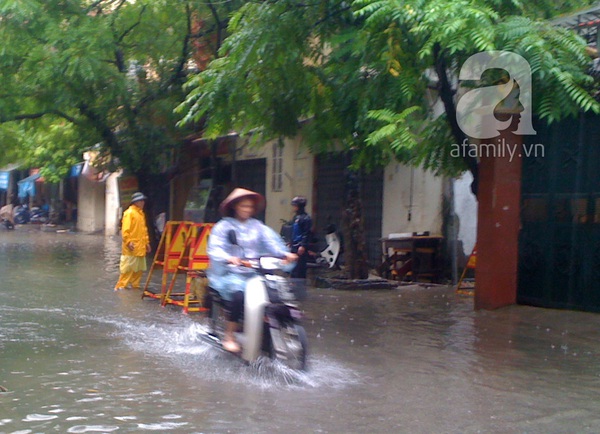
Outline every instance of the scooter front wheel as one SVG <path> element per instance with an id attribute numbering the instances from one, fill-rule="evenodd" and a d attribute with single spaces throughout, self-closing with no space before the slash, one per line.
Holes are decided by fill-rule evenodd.
<path id="1" fill-rule="evenodd" d="M 280 338 L 283 346 L 282 351 L 276 351 L 272 346 L 271 353 L 271 357 L 276 358 L 291 369 L 305 371 L 307 366 L 308 342 L 305 329 L 301 325 L 295 324 L 290 324 L 282 327 L 279 331 Z M 272 334 L 272 340 L 274 337 Z"/>

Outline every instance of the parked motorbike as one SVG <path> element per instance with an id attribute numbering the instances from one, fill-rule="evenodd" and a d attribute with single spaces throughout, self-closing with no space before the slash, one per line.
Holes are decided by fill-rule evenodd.
<path id="1" fill-rule="evenodd" d="M 4 218 L 3 217 L 0 221 L 0 225 L 5 228 L 5 229 L 10 230 L 14 229 L 14 225 L 8 219 Z"/>
<path id="2" fill-rule="evenodd" d="M 319 251 L 318 243 L 315 236 L 312 237 L 312 241 L 309 246 L 308 251 L 309 254 L 308 265 L 314 267 L 324 267 L 333 268 L 339 265 L 340 254 L 343 252 L 343 246 L 341 236 L 335 224 L 329 224 L 324 228 L 325 236 L 325 248 Z M 292 235 L 292 221 L 281 220 L 283 224 L 281 228 L 280 234 L 286 243 L 290 246 Z"/>
<path id="3" fill-rule="evenodd" d="M 236 334 L 236 339 L 242 349 L 238 356 L 248 363 L 255 361 L 262 355 L 278 360 L 290 368 L 297 370 L 305 370 L 308 350 L 307 335 L 301 323 L 303 314 L 297 303 L 303 296 L 303 286 L 293 286 L 288 278 L 282 275 L 283 259 L 271 257 L 262 257 L 257 259 L 244 259 L 242 265 L 256 270 L 258 274 L 248 280 L 245 291 L 244 311 L 242 320 L 242 331 Z M 216 290 L 209 288 L 204 304 L 208 309 L 208 332 L 201 337 L 213 346 L 225 351 L 222 344 L 226 320 L 225 311 L 227 303 L 222 299 Z"/>
<path id="4" fill-rule="evenodd" d="M 14 222 L 17 224 L 25 224 L 29 222 L 30 220 L 30 214 L 28 206 L 26 204 L 22 204 L 24 205 L 17 206 L 14 212 Z"/>
<path id="5" fill-rule="evenodd" d="M 338 263 L 339 258 L 342 251 L 342 246 L 341 237 L 338 233 L 337 228 L 334 224 L 329 224 L 325 229 L 325 233 L 326 247 L 317 255 L 310 255 L 315 257 L 315 263 L 318 265 L 324 265 L 330 268 L 334 268 Z"/>
<path id="6" fill-rule="evenodd" d="M 32 207 L 31 210 L 29 220 L 32 223 L 41 223 L 41 224 L 50 222 L 49 221 L 49 212 L 39 207 Z"/>

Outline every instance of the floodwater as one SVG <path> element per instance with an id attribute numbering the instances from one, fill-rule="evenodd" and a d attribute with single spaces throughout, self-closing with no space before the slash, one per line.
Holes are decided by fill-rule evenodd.
<path id="1" fill-rule="evenodd" d="M 306 324 L 310 345 L 309 372 L 298 374 L 265 360 L 253 366 L 244 366 L 239 360 L 205 345 L 196 336 L 202 322 L 200 314 L 183 315 L 178 308 L 161 308 L 155 299 L 140 299 L 140 291 L 112 291 L 118 272 L 119 241 L 96 235 L 45 232 L 24 228 L 0 234 L 0 384 L 9 390 L 0 394 L 0 433 L 146 433 L 437 433 L 600 433 L 600 315 L 517 306 L 499 310 L 474 312 L 470 296 L 458 296 L 448 287 L 407 287 L 393 290 L 361 291 L 312 290 L 303 305 L 308 317 Z"/>

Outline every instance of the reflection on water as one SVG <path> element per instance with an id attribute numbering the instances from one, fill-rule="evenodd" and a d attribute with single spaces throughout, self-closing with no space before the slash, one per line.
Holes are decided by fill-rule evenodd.
<path id="1" fill-rule="evenodd" d="M 16 231 L 0 233 L 0 384 L 10 391 L 0 394 L 0 433 L 85 432 L 145 432 L 210 433 L 243 432 L 337 433 L 388 432 L 425 433 L 598 432 L 597 396 L 600 374 L 597 361 L 600 350 L 600 315 L 547 310 L 516 306 L 492 312 L 473 312 L 472 300 L 444 287 L 411 287 L 388 291 L 333 291 L 312 289 L 305 304 L 310 348 L 309 371 L 300 374 L 264 358 L 247 367 L 238 359 L 207 345 L 198 338 L 204 324 L 198 314 L 183 315 L 175 308 L 161 308 L 155 300 L 141 300 L 139 291 L 112 291 L 118 272 L 119 240 L 80 234 L 54 234 Z"/>

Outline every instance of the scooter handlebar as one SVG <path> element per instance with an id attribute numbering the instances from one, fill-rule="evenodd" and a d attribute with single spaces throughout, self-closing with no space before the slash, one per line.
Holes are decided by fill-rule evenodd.
<path id="1" fill-rule="evenodd" d="M 271 270 L 280 269 L 286 264 L 286 258 L 284 257 L 263 256 L 259 258 L 245 258 L 240 260 L 240 266 L 248 268 L 257 269 Z M 234 264 L 229 264 L 232 266 L 237 266 Z"/>

